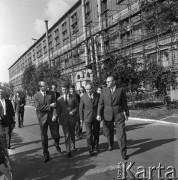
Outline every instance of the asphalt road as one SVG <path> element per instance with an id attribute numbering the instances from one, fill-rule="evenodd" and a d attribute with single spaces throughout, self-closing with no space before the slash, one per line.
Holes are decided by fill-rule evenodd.
<path id="1" fill-rule="evenodd" d="M 87 150 L 87 145 L 85 136 L 85 132 L 83 132 L 83 139 L 80 140 L 76 139 L 76 143 L 77 151 L 72 153 L 73 155 L 72 159 L 67 159 L 57 153 L 49 132 L 49 150 L 51 157 L 51 161 L 45 164 L 43 161 L 42 150 L 40 138 L 40 130 L 34 109 L 30 107 L 26 107 L 25 115 L 24 128 L 15 128 L 12 139 L 12 148 L 10 151 L 11 157 L 13 160 L 13 172 L 15 180 L 69 180 L 88 179 L 97 180 L 102 179 L 112 180 L 117 179 L 117 163 L 123 161 L 127 168 L 130 162 L 135 162 L 131 169 L 134 178 L 137 172 L 144 171 L 147 177 L 150 175 L 149 170 L 151 168 L 157 168 L 152 173 L 153 179 L 157 180 L 159 166 L 166 168 L 160 172 L 163 177 L 164 177 L 166 173 L 171 171 L 174 167 L 176 172 L 168 174 L 171 176 L 178 176 L 178 125 L 157 123 L 158 122 L 149 122 L 133 120 L 126 121 L 126 127 L 128 143 L 128 151 L 129 159 L 124 162 L 122 159 L 116 141 L 116 136 L 115 139 L 115 143 L 114 150 L 110 152 L 107 151 L 107 143 L 106 139 L 102 134 L 102 129 L 101 127 L 100 144 L 100 151 L 96 157 L 90 157 Z M 60 132 L 61 136 L 60 145 L 63 151 L 65 151 L 64 138 L 62 128 L 60 128 Z M 143 178 L 143 173 L 139 175 Z"/>

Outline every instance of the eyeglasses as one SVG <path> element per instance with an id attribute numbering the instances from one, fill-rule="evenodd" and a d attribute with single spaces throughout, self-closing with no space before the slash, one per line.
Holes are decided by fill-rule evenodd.
<path id="1" fill-rule="evenodd" d="M 106 83 L 109 83 L 114 81 L 112 80 L 110 81 L 106 81 Z"/>

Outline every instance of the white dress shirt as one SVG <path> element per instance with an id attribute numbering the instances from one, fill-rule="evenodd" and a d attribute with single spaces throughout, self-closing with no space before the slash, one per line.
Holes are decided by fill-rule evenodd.
<path id="1" fill-rule="evenodd" d="M 4 115 L 6 115 L 6 104 L 5 99 L 0 99 L 0 101 L 2 105 L 4 111 Z"/>

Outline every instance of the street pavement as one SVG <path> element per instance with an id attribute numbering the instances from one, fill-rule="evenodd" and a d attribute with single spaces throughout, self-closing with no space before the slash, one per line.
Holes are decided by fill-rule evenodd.
<path id="1" fill-rule="evenodd" d="M 134 119 L 130 119 L 126 123 L 126 128 L 128 143 L 128 152 L 129 158 L 127 161 L 123 161 L 115 138 L 114 151 L 107 151 L 108 148 L 106 139 L 103 135 L 102 130 L 102 124 L 101 122 L 100 147 L 100 152 L 95 157 L 90 157 L 87 150 L 87 145 L 85 131 L 83 128 L 82 139 L 76 139 L 76 145 L 77 151 L 72 153 L 72 158 L 68 159 L 59 154 L 55 148 L 50 133 L 49 134 L 49 150 L 51 158 L 51 161 L 47 163 L 43 163 L 43 156 L 40 135 L 40 130 L 34 109 L 33 107 L 26 107 L 24 124 L 24 128 L 17 128 L 17 124 L 13 132 L 10 154 L 12 160 L 14 180 L 100 180 L 98 179 L 107 180 L 111 180 L 118 179 L 118 168 L 117 163 L 120 162 L 126 163 L 126 168 L 130 162 L 136 163 L 132 166 L 131 170 L 133 177 L 139 171 L 141 166 L 145 167 L 145 172 L 148 177 L 149 173 L 149 167 L 156 167 L 160 166 L 159 163 L 166 168 L 162 172 L 163 178 L 166 172 L 170 171 L 169 166 L 173 166 L 177 170 L 174 175 L 178 177 L 178 124 L 170 123 L 162 123 L 162 122 Z M 65 151 L 64 137 L 61 126 L 60 131 L 61 136 L 60 145 L 63 151 Z M 158 179 L 158 172 L 156 169 L 153 173 L 153 178 L 154 180 Z M 134 179 L 132 176 L 132 178 L 127 174 L 128 179 Z"/>

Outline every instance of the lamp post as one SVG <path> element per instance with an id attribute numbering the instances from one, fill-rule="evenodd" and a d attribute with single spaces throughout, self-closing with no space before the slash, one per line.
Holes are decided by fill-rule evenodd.
<path id="1" fill-rule="evenodd" d="M 34 38 L 33 38 L 31 39 L 35 42 L 34 43 L 38 40 Z"/>
<path id="2" fill-rule="evenodd" d="M 48 57 L 50 68 L 51 70 L 51 62 L 50 55 L 49 42 L 48 28 L 48 20 L 43 21 L 45 22 L 46 28 L 46 40 L 47 44 L 46 42 L 47 46 Z"/>

